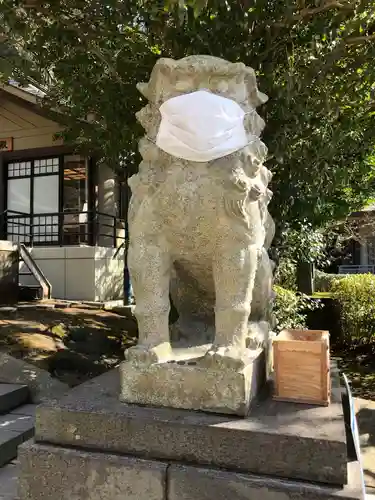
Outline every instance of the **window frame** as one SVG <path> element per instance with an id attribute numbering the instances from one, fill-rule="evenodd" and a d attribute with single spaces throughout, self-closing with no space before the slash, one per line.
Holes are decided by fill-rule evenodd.
<path id="1" fill-rule="evenodd" d="M 64 218 L 63 212 L 64 202 L 64 158 L 75 154 L 72 152 L 64 151 L 64 153 L 58 153 L 54 154 L 52 151 L 48 154 L 32 155 L 33 154 L 12 158 L 6 158 L 3 163 L 4 179 L 4 206 L 6 212 L 8 205 L 8 181 L 14 179 L 30 179 L 30 218 L 34 217 L 34 179 L 38 177 L 54 176 L 58 175 L 58 236 L 57 241 L 33 241 L 32 246 L 69 246 L 64 243 L 64 236 L 63 232 Z M 95 209 L 95 200 L 93 182 L 92 167 L 93 163 L 91 157 L 87 157 L 87 162 L 88 190 L 88 213 Z M 35 162 L 42 160 L 54 159 L 58 158 L 58 172 L 49 172 L 35 173 Z M 26 163 L 31 162 L 31 170 L 30 175 L 14 176 L 9 176 L 9 165 L 16 163 Z M 92 246 L 94 241 L 93 228 L 94 224 L 88 223 L 88 229 L 87 242 L 82 244 Z M 3 229 L 5 240 L 8 237 L 6 223 Z M 31 242 L 25 242 L 28 246 Z"/>

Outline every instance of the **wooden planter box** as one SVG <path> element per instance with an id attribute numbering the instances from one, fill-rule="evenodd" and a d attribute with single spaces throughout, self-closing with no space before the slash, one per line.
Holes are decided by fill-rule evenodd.
<path id="1" fill-rule="evenodd" d="M 275 391 L 274 400 L 289 401 L 300 403 L 323 405 L 328 405 L 330 400 L 330 365 L 329 342 L 329 332 L 320 330 L 284 330 L 273 340 L 273 349 L 275 380 Z"/>

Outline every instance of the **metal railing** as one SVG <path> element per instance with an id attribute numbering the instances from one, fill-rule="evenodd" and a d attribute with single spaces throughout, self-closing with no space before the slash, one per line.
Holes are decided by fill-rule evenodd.
<path id="1" fill-rule="evenodd" d="M 97 211 L 70 211 L 47 213 L 38 213 L 30 214 L 11 210 L 7 210 L 0 215 L 0 239 L 5 239 L 30 246 L 50 246 L 95 245 L 117 247 L 126 240 L 125 227 L 125 221 L 113 215 Z"/>
<path id="2" fill-rule="evenodd" d="M 32 256 L 27 249 L 25 245 L 21 243 L 19 246 L 19 254 L 20 258 L 24 263 L 41 288 L 42 289 L 43 299 L 51 299 L 52 293 L 52 288 L 51 284 L 39 266 L 35 261 Z"/>
<path id="3" fill-rule="evenodd" d="M 341 265 L 343 266 L 339 266 L 338 273 L 341 274 L 375 274 L 375 265 Z"/>

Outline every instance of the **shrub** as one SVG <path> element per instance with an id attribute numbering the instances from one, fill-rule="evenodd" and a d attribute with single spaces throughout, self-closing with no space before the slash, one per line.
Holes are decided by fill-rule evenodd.
<path id="1" fill-rule="evenodd" d="M 306 328 L 306 320 L 308 312 L 315 309 L 320 306 L 319 301 L 313 300 L 306 296 L 276 285 L 274 287 L 275 296 L 273 312 L 277 322 L 276 329 L 278 332 L 285 328 L 290 329 L 301 329 Z"/>
<path id="2" fill-rule="evenodd" d="M 344 341 L 348 342 L 352 340 L 371 340 L 375 332 L 375 276 L 370 273 L 365 275 L 348 275 L 343 279 L 333 281 L 331 288 L 331 292 L 339 307 L 340 317 L 340 324 Z"/>
<path id="3" fill-rule="evenodd" d="M 331 297 L 320 296 L 319 300 L 320 304 L 319 309 L 310 311 L 307 312 L 306 324 L 308 329 L 317 330 L 327 330 L 330 334 L 330 342 L 334 345 L 342 342 L 342 334 L 340 324 L 339 308 L 338 307 L 335 300 Z"/>
<path id="4" fill-rule="evenodd" d="M 314 292 L 330 292 L 332 285 L 335 281 L 340 280 L 346 277 L 346 275 L 331 274 L 322 272 L 317 269 L 314 274 Z"/>
<path id="5" fill-rule="evenodd" d="M 274 279 L 275 284 L 285 289 L 292 290 L 297 290 L 297 278 L 296 280 L 297 273 L 296 268 L 296 264 L 294 260 L 285 258 L 286 259 L 282 259 L 276 269 Z"/>

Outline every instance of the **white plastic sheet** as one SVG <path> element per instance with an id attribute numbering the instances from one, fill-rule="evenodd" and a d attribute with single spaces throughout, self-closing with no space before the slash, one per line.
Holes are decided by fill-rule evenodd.
<path id="1" fill-rule="evenodd" d="M 160 110 L 162 118 L 156 141 L 157 146 L 164 151 L 176 157 L 197 162 L 205 162 L 226 156 L 246 146 L 248 140 L 244 126 L 244 119 L 245 113 L 236 102 L 209 92 L 202 90 L 172 98 L 161 105 Z"/>

